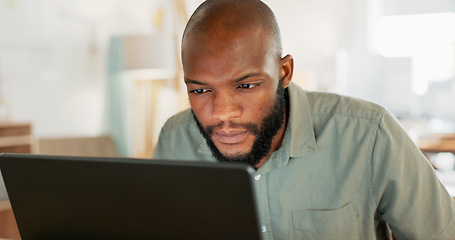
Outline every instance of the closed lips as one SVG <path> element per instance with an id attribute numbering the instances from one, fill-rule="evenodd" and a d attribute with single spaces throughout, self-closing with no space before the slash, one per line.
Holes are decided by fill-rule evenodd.
<path id="1" fill-rule="evenodd" d="M 214 134 L 213 133 L 215 139 L 224 144 L 237 144 L 241 142 L 246 138 L 248 131 L 237 131 L 239 130 L 230 131 L 218 130 L 220 131 L 215 131 Z"/>

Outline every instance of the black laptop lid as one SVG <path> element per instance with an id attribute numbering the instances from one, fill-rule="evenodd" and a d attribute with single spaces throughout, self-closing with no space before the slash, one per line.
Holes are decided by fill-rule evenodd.
<path id="1" fill-rule="evenodd" d="M 253 169 L 245 165 L 226 164 L 191 161 L 174 161 L 77 157 L 45 156 L 40 155 L 2 154 L 0 158 L 0 167 L 22 239 L 162 239 L 261 239 L 252 178 Z"/>

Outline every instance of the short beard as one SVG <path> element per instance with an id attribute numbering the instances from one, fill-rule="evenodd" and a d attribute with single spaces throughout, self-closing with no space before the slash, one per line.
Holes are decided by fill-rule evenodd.
<path id="1" fill-rule="evenodd" d="M 211 137 L 215 128 L 219 127 L 224 124 L 223 122 L 215 126 L 208 126 L 204 128 L 200 123 L 192 110 L 193 116 L 197 124 L 199 130 L 204 137 L 214 157 L 220 161 L 224 162 L 239 163 L 245 163 L 254 167 L 268 154 L 272 147 L 272 141 L 283 124 L 284 120 L 287 99 L 286 95 L 287 91 L 282 87 L 282 81 L 279 81 L 277 89 L 277 94 L 275 103 L 269 111 L 268 115 L 264 118 L 259 126 L 253 123 L 237 124 L 229 123 L 231 127 L 243 127 L 256 136 L 251 151 L 248 153 L 237 156 L 224 156 L 215 145 Z"/>

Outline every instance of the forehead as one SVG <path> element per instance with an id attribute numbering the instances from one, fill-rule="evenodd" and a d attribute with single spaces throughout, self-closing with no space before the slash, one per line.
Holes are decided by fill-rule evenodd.
<path id="1" fill-rule="evenodd" d="M 274 57 L 271 53 L 273 49 L 270 37 L 262 28 L 250 28 L 246 27 L 228 32 L 220 32 L 214 31 L 193 33 L 185 37 L 182 43 L 182 61 L 185 77 L 194 77 L 194 75 L 200 75 L 204 74 L 211 75 L 221 75 L 225 77 L 230 74 L 235 75 L 243 71 L 261 71 L 272 67 Z"/>
<path id="2" fill-rule="evenodd" d="M 182 42 L 182 55 L 188 54 L 194 54 L 194 52 L 207 52 L 211 53 L 224 52 L 230 52 L 247 48 L 253 51 L 258 52 L 265 51 L 271 47 L 270 37 L 266 30 L 262 27 L 249 25 L 250 26 L 239 26 L 235 28 L 213 27 L 193 32 L 185 36 Z"/>

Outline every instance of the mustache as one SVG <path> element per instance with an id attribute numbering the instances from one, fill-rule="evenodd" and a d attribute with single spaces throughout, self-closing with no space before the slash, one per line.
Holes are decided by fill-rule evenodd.
<path id="1" fill-rule="evenodd" d="M 231 122 L 227 123 L 225 122 L 221 122 L 215 125 L 210 125 L 204 128 L 205 131 L 210 137 L 216 129 L 220 129 L 221 128 L 225 125 L 228 125 L 229 128 L 236 128 L 245 129 L 251 133 L 257 136 L 260 132 L 260 131 L 259 127 L 255 124 L 251 123 L 237 123 Z"/>

